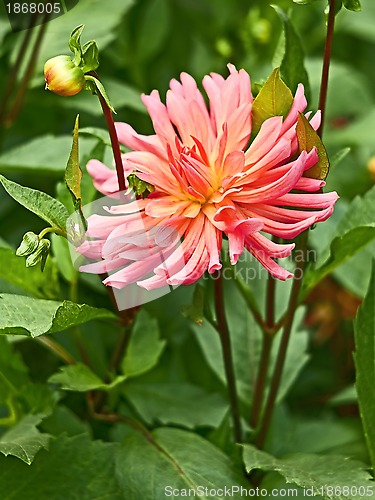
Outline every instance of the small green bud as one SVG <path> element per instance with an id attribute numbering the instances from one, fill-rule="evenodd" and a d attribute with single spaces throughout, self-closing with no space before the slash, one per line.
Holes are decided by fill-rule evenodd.
<path id="1" fill-rule="evenodd" d="M 26 267 L 32 267 L 36 265 L 41 261 L 41 268 L 43 272 L 45 263 L 50 250 L 50 241 L 46 238 L 41 239 L 37 248 L 32 254 L 27 257 L 26 262 Z"/>
<path id="2" fill-rule="evenodd" d="M 25 233 L 25 234 L 21 243 L 19 247 L 17 248 L 16 253 L 17 256 L 27 256 L 33 253 L 37 248 L 39 244 L 39 237 L 34 233 L 30 231 L 30 232 Z"/>
<path id="3" fill-rule="evenodd" d="M 84 88 L 86 81 L 83 71 L 77 66 L 74 63 L 69 56 L 61 55 L 50 59 L 45 63 L 44 72 L 47 89 L 61 96 L 71 96 L 77 94 Z"/>

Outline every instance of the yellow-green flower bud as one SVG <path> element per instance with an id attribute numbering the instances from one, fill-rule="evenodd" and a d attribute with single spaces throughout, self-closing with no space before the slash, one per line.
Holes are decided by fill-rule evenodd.
<path id="1" fill-rule="evenodd" d="M 38 248 L 39 242 L 39 237 L 35 234 L 32 232 L 27 232 L 23 237 L 23 239 L 16 251 L 16 255 L 19 256 L 27 256 L 31 254 Z"/>
<path id="2" fill-rule="evenodd" d="M 41 262 L 41 266 L 42 270 L 43 271 L 45 263 L 46 260 L 50 250 L 50 242 L 48 239 L 42 238 L 44 239 L 41 239 L 37 248 L 32 254 L 27 257 L 26 262 L 26 267 L 32 267 L 36 265 L 40 262 Z"/>
<path id="3" fill-rule="evenodd" d="M 69 56 L 61 55 L 50 59 L 45 63 L 44 72 L 47 89 L 61 96 L 71 96 L 80 92 L 86 83 L 83 71 L 77 66 L 74 63 Z"/>

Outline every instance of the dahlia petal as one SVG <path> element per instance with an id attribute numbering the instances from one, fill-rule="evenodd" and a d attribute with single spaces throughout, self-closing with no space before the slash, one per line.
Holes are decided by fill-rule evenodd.
<path id="1" fill-rule="evenodd" d="M 297 88 L 296 94 L 295 94 L 292 106 L 282 125 L 281 131 L 281 135 L 288 131 L 298 120 L 298 114 L 303 112 L 307 106 L 307 102 L 304 93 L 304 86 L 300 83 Z"/>
<path id="2" fill-rule="evenodd" d="M 147 136 L 136 133 L 135 131 L 129 124 L 120 122 L 116 122 L 115 125 L 117 135 L 120 143 L 124 144 L 127 147 L 135 151 L 145 151 L 153 154 L 162 159 L 166 161 L 167 159 L 165 151 L 162 143 L 160 139 L 157 135 L 151 135 Z"/>
<path id="3" fill-rule="evenodd" d="M 217 270 L 221 269 L 222 265 L 220 262 L 220 251 L 222 243 L 222 237 L 221 232 L 216 229 L 210 222 L 206 220 L 204 226 L 204 234 L 205 242 L 209 257 L 208 272 L 211 274 Z"/>
<path id="4" fill-rule="evenodd" d="M 277 139 L 279 138 L 282 127 L 282 116 L 276 116 L 266 120 L 262 125 L 257 135 L 247 151 L 245 153 L 245 161 L 248 166 L 256 163 L 272 149 L 276 143 Z"/>
<path id="5" fill-rule="evenodd" d="M 293 193 L 289 193 L 279 197 L 277 200 L 268 200 L 268 203 L 281 205 L 292 206 L 303 208 L 327 208 L 333 205 L 337 200 L 339 198 L 336 192 L 332 192 L 328 193 L 300 194 Z"/>
<path id="6" fill-rule="evenodd" d="M 155 90 L 149 95 L 142 94 L 142 100 L 146 107 L 149 113 L 153 123 L 154 129 L 157 135 L 163 143 L 169 143 L 173 149 L 175 146 L 175 139 L 176 135 L 171 122 L 168 114 L 167 107 L 161 102 L 159 92 Z"/>
<path id="7" fill-rule="evenodd" d="M 306 177 L 301 177 L 298 181 L 295 186 L 295 189 L 300 190 L 311 192 L 314 192 L 325 186 L 325 182 L 319 179 L 315 179 Z"/>
<path id="8" fill-rule="evenodd" d="M 116 193 L 119 189 L 117 177 L 115 170 L 109 168 L 101 162 L 97 160 L 90 160 L 87 164 L 86 168 L 88 172 L 91 176 L 93 180 L 94 185 L 97 190 L 107 196 Z"/>
<path id="9" fill-rule="evenodd" d="M 185 201 L 181 201 L 172 196 L 167 196 L 162 198 L 150 200 L 146 207 L 145 212 L 148 216 L 153 217 L 163 217 L 170 216 L 174 214 L 178 211 L 183 211 L 193 203 L 189 200 Z"/>

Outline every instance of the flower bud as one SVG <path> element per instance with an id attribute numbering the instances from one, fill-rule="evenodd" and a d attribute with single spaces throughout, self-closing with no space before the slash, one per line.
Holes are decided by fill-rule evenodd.
<path id="1" fill-rule="evenodd" d="M 69 56 L 61 55 L 50 59 L 45 63 L 44 72 L 47 89 L 61 96 L 71 96 L 80 92 L 86 83 L 83 71 L 78 67 L 74 63 Z"/>
<path id="2" fill-rule="evenodd" d="M 48 239 L 42 238 L 44 239 L 41 239 L 37 248 L 32 254 L 27 257 L 26 262 L 26 267 L 32 267 L 36 265 L 40 262 L 41 262 L 41 266 L 42 270 L 43 271 L 47 257 L 49 253 L 50 249 L 50 242 Z"/>
<path id="3" fill-rule="evenodd" d="M 23 236 L 23 239 L 16 251 L 16 255 L 19 256 L 27 256 L 33 253 L 37 248 L 39 244 L 39 237 L 34 233 L 30 231 Z"/>

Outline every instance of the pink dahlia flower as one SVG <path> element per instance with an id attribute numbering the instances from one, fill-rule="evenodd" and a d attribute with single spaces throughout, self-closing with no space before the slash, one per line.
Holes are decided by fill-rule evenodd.
<path id="1" fill-rule="evenodd" d="M 85 272 L 113 272 L 104 282 L 119 289 L 133 282 L 149 290 L 167 285 L 191 284 L 206 272 L 213 273 L 221 268 L 220 255 L 224 234 L 228 240 L 230 261 L 234 265 L 246 248 L 274 277 L 284 280 L 293 276 L 274 260 L 291 255 L 294 244 L 276 244 L 262 233 L 290 240 L 315 223 L 329 218 L 338 195 L 334 192 L 321 194 L 324 181 L 304 177 L 304 173 L 318 162 L 317 150 L 298 152 L 296 129 L 298 116 L 307 106 L 303 85 L 299 85 L 287 117 L 276 116 L 266 120 L 254 140 L 249 144 L 252 127 L 252 97 L 249 74 L 242 69 L 238 72 L 233 65 L 229 65 L 230 75 L 226 79 L 215 73 L 204 77 L 203 85 L 209 100 L 208 107 L 193 78 L 185 73 L 181 73 L 181 81 L 171 80 L 164 105 L 157 90 L 141 97 L 153 122 L 155 134 L 149 136 L 139 135 L 126 123 L 116 123 L 119 141 L 133 151 L 123 155 L 124 172 L 136 171 L 137 177 L 155 186 L 155 191 L 146 198 L 110 208 L 107 216 L 95 215 L 89 218 L 88 240 L 79 251 L 100 261 L 81 267 Z M 117 191 L 116 173 L 98 161 L 91 160 L 87 167 L 97 189 L 107 196 Z M 175 232 L 176 237 L 169 232 L 163 244 L 165 258 L 161 265 L 160 258 L 150 245 L 150 237 L 155 244 L 168 229 Z M 321 122 L 319 111 L 309 121 L 316 130 Z"/>

